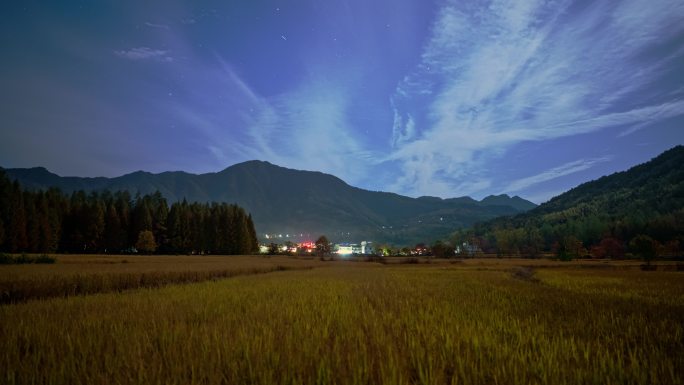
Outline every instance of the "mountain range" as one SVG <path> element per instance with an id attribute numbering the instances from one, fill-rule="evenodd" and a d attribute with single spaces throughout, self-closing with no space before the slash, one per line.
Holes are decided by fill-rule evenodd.
<path id="1" fill-rule="evenodd" d="M 165 172 L 157 174 L 141 171 L 113 178 L 61 177 L 41 167 L 21 169 L 4 169 L 9 178 L 18 181 L 25 189 L 34 190 L 56 187 L 67 193 L 80 190 L 88 192 L 105 190 L 147 194 L 158 191 L 170 202 L 185 200 L 192 202 L 219 202 L 236 203 L 251 213 L 261 241 L 275 237 L 280 241 L 312 240 L 323 233 L 334 242 L 348 241 L 357 242 L 364 240 L 405 245 L 433 241 L 446 236 L 457 229 L 500 216 L 517 214 L 535 208 L 535 204 L 517 196 L 511 197 L 506 195 L 490 196 L 478 201 L 468 197 L 445 199 L 434 197 L 411 198 L 393 193 L 370 191 L 351 186 L 335 176 L 319 172 L 295 170 L 277 166 L 263 161 L 250 161 L 234 165 L 216 173 L 194 174 L 183 172 Z"/>

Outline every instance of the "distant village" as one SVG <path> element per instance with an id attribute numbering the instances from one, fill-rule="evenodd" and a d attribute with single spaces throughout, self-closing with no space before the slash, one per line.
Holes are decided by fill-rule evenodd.
<path id="1" fill-rule="evenodd" d="M 448 258 L 458 256 L 473 257 L 483 252 L 477 246 L 466 243 L 454 247 L 450 245 L 438 242 L 434 245 L 430 246 L 421 243 L 411 247 L 405 247 L 399 248 L 386 245 L 375 245 L 369 241 L 362 241 L 357 243 L 344 242 L 330 244 L 324 248 L 324 253 L 328 254 L 337 255 L 341 257 L 362 256 L 432 256 Z M 320 254 L 321 248 L 316 242 L 307 241 L 303 242 L 297 242 L 287 241 L 283 243 L 272 242 L 259 244 L 259 250 L 260 254 L 269 255 L 281 254 L 300 255 L 309 255 Z"/>
<path id="2" fill-rule="evenodd" d="M 318 250 L 315 242 L 301 242 L 297 243 L 291 242 L 286 242 L 281 244 L 277 243 L 264 244 L 260 244 L 259 250 L 261 254 L 309 254 L 314 253 Z M 330 245 L 330 252 L 341 256 L 362 255 L 371 255 L 376 254 L 371 242 L 363 241 L 359 243 L 336 243 Z"/>

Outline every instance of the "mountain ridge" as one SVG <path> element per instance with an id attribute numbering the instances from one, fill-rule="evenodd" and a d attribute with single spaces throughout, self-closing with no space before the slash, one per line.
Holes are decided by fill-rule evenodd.
<path id="1" fill-rule="evenodd" d="M 477 201 L 469 197 L 443 198 L 432 197 L 413 198 L 389 192 L 371 191 L 352 186 L 336 176 L 316 171 L 305 171 L 286 168 L 263 161 L 253 160 L 236 164 L 217 172 L 194 174 L 181 171 L 169 171 L 155 174 L 143 171 L 138 171 L 113 178 L 62 177 L 42 167 L 23 169 L 4 169 L 10 179 L 18 180 L 25 188 L 33 190 L 56 187 L 67 193 L 79 190 L 88 192 L 105 190 L 114 191 L 125 190 L 133 193 L 147 194 L 158 191 L 170 202 L 184 200 L 202 202 L 220 202 L 235 203 L 252 213 L 258 231 L 263 239 L 266 234 L 298 234 L 300 238 L 312 238 L 322 233 L 334 240 L 359 241 L 365 239 L 404 244 L 431 241 L 449 234 L 453 229 L 469 225 L 478 220 L 490 219 L 502 215 L 512 215 L 537 206 L 519 197 L 498 196 Z"/>

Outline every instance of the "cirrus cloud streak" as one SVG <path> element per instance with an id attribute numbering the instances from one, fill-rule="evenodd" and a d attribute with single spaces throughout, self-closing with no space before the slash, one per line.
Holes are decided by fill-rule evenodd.
<path id="1" fill-rule="evenodd" d="M 488 176 L 486 165 L 492 160 L 504 156 L 511 147 L 526 142 L 539 142 L 617 128 L 615 135 L 631 133 L 624 128 L 639 127 L 684 114 L 684 94 L 680 91 L 665 98 L 652 85 L 673 74 L 673 61 L 682 57 L 682 49 L 672 50 L 667 55 L 650 53 L 653 46 L 684 38 L 684 4 L 678 1 L 658 0 L 645 7 L 637 0 L 614 3 L 594 3 L 583 5 L 568 1 L 503 1 L 475 2 L 447 1 L 439 12 L 417 68 L 403 79 L 392 98 L 394 108 L 393 151 L 385 160 L 398 163 L 402 171 L 393 188 L 411 195 L 448 195 L 476 194 L 497 184 L 506 192 L 519 191 L 538 183 L 592 167 L 596 161 L 552 165 L 547 172 L 513 181 Z"/>

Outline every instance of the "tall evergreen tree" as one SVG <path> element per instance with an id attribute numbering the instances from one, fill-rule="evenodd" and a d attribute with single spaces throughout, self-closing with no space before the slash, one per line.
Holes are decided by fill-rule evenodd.
<path id="1" fill-rule="evenodd" d="M 159 191 L 157 191 L 149 197 L 149 203 L 151 218 L 152 220 L 151 229 L 155 238 L 157 246 L 163 249 L 167 243 L 166 234 L 167 219 L 169 212 L 168 204 L 166 200 Z"/>
<path id="2" fill-rule="evenodd" d="M 35 251 L 43 253 L 54 252 L 54 235 L 51 224 L 50 217 L 50 211 L 47 198 L 45 194 L 40 192 L 36 195 L 35 204 L 35 211 L 38 236 L 36 242 L 36 246 Z"/>
<path id="3" fill-rule="evenodd" d="M 40 230 L 39 217 L 36 211 L 36 196 L 28 191 L 24 191 L 22 194 L 26 219 L 26 239 L 27 237 L 26 248 L 22 251 L 38 252 L 39 246 Z"/>
<path id="4" fill-rule="evenodd" d="M 108 207 L 105 222 L 104 241 L 104 245 L 106 252 L 115 253 L 119 252 L 125 248 L 126 237 L 121 225 L 121 221 L 115 205 L 112 201 Z"/>
<path id="5" fill-rule="evenodd" d="M 3 229 L 0 233 L 0 250 L 7 250 L 7 243 L 9 226 L 10 220 L 9 222 L 10 215 L 9 211 L 11 206 L 11 197 L 12 185 L 5 172 L 0 169 L 0 229 Z"/>
<path id="6" fill-rule="evenodd" d="M 134 243 L 137 242 L 138 236 L 141 231 L 152 231 L 153 226 L 152 215 L 148 200 L 143 197 L 137 196 L 134 206 L 131 213 L 131 222 L 129 228 L 130 238 Z"/>
<path id="7" fill-rule="evenodd" d="M 246 222 L 247 229 L 249 246 L 248 253 L 253 253 L 258 251 L 259 249 L 258 239 L 255 228 L 252 218 L 251 214 L 248 214 Z"/>
<path id="8" fill-rule="evenodd" d="M 2 250 L 4 249 L 5 237 L 5 227 L 3 218 L 0 215 L 0 250 Z"/>
<path id="9" fill-rule="evenodd" d="M 85 211 L 87 212 L 82 216 L 86 219 L 85 228 L 85 238 L 86 250 L 89 252 L 99 252 L 104 250 L 104 241 L 103 237 L 105 228 L 105 211 L 103 202 L 98 199 L 97 195 L 92 195 Z"/>
<path id="10" fill-rule="evenodd" d="M 53 252 L 58 251 L 62 233 L 63 220 L 68 209 L 68 202 L 62 193 L 57 188 L 51 188 L 46 192 L 45 197 L 46 197 L 48 222 L 50 227 L 51 233 L 49 249 L 49 252 Z"/>
<path id="11" fill-rule="evenodd" d="M 170 251 L 176 253 L 181 253 L 185 252 L 185 243 L 186 230 L 183 223 L 184 211 L 183 206 L 185 202 L 182 203 L 174 203 L 171 207 L 167 220 L 167 230 L 168 246 Z"/>
<path id="12" fill-rule="evenodd" d="M 23 194 L 17 181 L 15 181 L 12 186 L 9 211 L 9 225 L 8 248 L 10 252 L 26 251 L 28 246 L 27 231 L 27 221 L 24 204 Z"/>
<path id="13" fill-rule="evenodd" d="M 123 234 L 122 235 L 123 249 L 131 247 L 137 239 L 133 240 L 128 231 L 130 227 L 131 209 L 131 196 L 126 190 L 115 193 L 114 198 L 116 209 Z"/>

